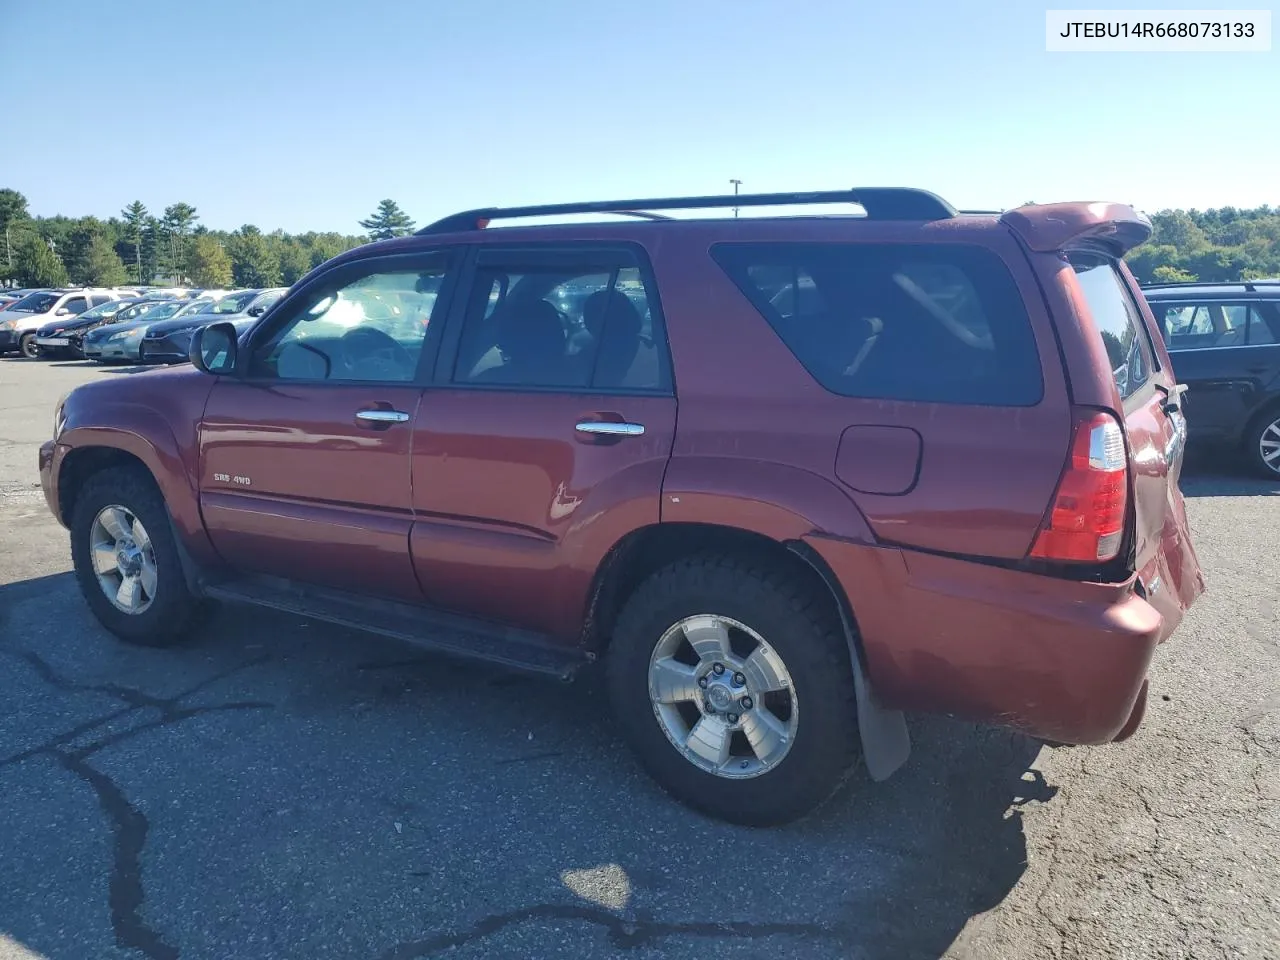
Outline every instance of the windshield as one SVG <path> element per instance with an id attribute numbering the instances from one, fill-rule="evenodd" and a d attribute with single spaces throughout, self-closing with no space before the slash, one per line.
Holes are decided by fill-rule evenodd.
<path id="1" fill-rule="evenodd" d="M 184 305 L 179 301 L 170 301 L 161 301 L 146 309 L 137 318 L 144 319 L 151 321 L 171 318 Z"/>
<path id="2" fill-rule="evenodd" d="M 254 299 L 258 295 L 256 291 L 229 295 L 216 303 L 209 312 L 220 315 L 238 313 L 243 311 Z"/>
<path id="3" fill-rule="evenodd" d="M 36 313 L 48 312 L 59 299 L 60 294 L 38 292 L 29 295 L 14 303 L 9 309 L 15 311 L 26 311 Z"/>
<path id="4" fill-rule="evenodd" d="M 80 314 L 78 319 L 82 320 L 97 319 L 109 317 L 122 310 L 126 304 L 121 301 L 110 301 L 106 303 L 90 309 Z"/>
<path id="5" fill-rule="evenodd" d="M 210 299 L 198 299 L 187 302 L 173 316 L 174 318 L 185 317 L 196 314 L 207 312 L 208 308 L 215 302 Z"/>

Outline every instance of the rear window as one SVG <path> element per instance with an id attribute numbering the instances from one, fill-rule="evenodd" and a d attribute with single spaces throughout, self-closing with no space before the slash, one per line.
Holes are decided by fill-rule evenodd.
<path id="1" fill-rule="evenodd" d="M 1034 406 L 1043 395 L 1040 361 L 1027 313 L 1011 275 L 996 254 L 980 247 L 955 244 L 791 244 L 747 243 L 715 245 L 711 254 L 764 317 L 810 375 L 828 390 L 844 396 L 940 403 L 1006 406 Z"/>
<path id="2" fill-rule="evenodd" d="M 1089 253 L 1071 253 L 1069 258 L 1096 326 L 1103 340 L 1114 379 L 1122 399 L 1126 399 L 1147 383 L 1151 373 L 1151 364 L 1141 331 L 1143 321 L 1135 303 L 1111 259 L 1101 255 Z"/>

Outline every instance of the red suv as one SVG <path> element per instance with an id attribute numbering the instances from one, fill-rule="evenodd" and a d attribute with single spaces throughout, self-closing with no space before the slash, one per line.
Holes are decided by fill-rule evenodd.
<path id="1" fill-rule="evenodd" d="M 217 323 L 194 335 L 190 367 L 85 384 L 57 406 L 55 436 L 39 454 L 44 489 L 52 511 L 70 530 L 74 566 L 86 600 L 106 628 L 127 641 L 162 645 L 185 637 L 209 600 L 248 602 L 374 631 L 441 650 L 563 676 L 601 657 L 621 729 L 646 767 L 669 792 L 711 815 L 749 824 L 785 823 L 835 792 L 860 752 L 873 779 L 887 778 L 910 752 L 903 711 L 926 711 L 1003 724 L 1054 741 L 1097 745 L 1131 735 L 1145 712 L 1148 662 L 1204 587 L 1177 484 L 1185 435 L 1181 388 L 1141 292 L 1119 257 L 1150 234 L 1149 222 L 1129 207 L 1101 202 L 1029 206 L 999 214 L 964 214 L 925 190 L 874 188 L 819 193 L 661 199 L 473 211 L 339 256 L 305 276 L 246 336 Z M 859 204 L 863 216 L 671 219 L 657 210 L 813 204 Z M 630 214 L 621 222 L 488 228 L 492 221 L 582 213 Z"/>

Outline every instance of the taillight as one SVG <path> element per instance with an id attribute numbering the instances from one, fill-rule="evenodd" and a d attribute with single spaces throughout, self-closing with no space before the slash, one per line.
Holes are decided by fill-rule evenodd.
<path id="1" fill-rule="evenodd" d="M 1123 539 L 1128 493 L 1127 458 L 1121 425 L 1110 414 L 1098 413 L 1077 422 L 1072 439 L 1070 459 L 1057 486 L 1051 508 L 1030 552 L 1032 558 L 1055 561 L 1095 563 L 1112 559 L 1117 555 Z"/>

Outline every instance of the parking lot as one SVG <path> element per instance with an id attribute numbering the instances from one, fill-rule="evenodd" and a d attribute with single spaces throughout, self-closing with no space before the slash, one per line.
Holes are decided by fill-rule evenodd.
<path id="1" fill-rule="evenodd" d="M 51 434 L 51 409 L 61 393 L 91 378 L 149 375 L 136 369 L 0 358 L 0 834 L 0 958 L 362 958 L 464 957 L 1147 958 L 1280 958 L 1280 487 L 1193 461 L 1182 484 L 1209 588 L 1177 635 L 1156 654 L 1148 720 L 1132 741 L 1104 748 L 1045 748 L 1014 733 L 935 718 L 913 718 L 914 755 L 906 768 L 884 785 L 859 776 L 820 816 L 784 829 L 757 832 L 706 820 L 666 799 L 613 737 L 597 683 L 563 685 L 450 662 L 380 639 L 262 611 L 224 609 L 189 645 L 161 652 L 120 646 L 93 622 L 71 578 L 66 533 L 46 511 L 35 470 L 37 446 Z"/>

